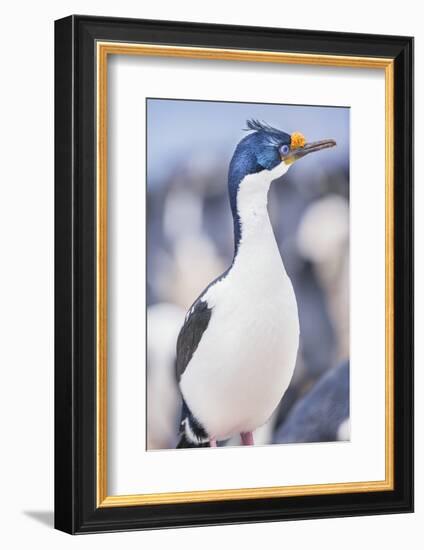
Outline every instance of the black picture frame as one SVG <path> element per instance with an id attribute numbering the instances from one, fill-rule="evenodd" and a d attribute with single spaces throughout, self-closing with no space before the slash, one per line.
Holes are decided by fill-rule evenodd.
<path id="1" fill-rule="evenodd" d="M 413 39 L 409 37 L 356 34 L 300 30 L 141 20 L 73 15 L 55 22 L 55 527 L 71 534 L 137 529 L 208 525 L 409 512 L 413 511 Z M 394 420 L 394 490 L 356 493 L 138 506 L 96 507 L 96 312 L 96 160 L 95 45 L 98 40 L 241 49 L 350 56 L 389 58 L 394 60 Z"/>

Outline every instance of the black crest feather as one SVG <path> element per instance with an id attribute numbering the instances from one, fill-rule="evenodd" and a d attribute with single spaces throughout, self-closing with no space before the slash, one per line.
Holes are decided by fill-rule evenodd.
<path id="1" fill-rule="evenodd" d="M 247 127 L 244 131 L 262 131 L 271 134 L 281 134 L 281 130 L 279 130 L 271 126 L 265 122 L 263 120 L 262 122 L 256 119 L 251 119 L 246 121 Z"/>

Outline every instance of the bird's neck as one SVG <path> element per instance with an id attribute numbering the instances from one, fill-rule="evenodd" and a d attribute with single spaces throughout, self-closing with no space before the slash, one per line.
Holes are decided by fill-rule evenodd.
<path id="1" fill-rule="evenodd" d="M 245 289 L 248 288 L 251 295 L 256 294 L 267 293 L 271 289 L 280 288 L 283 281 L 288 280 L 288 276 L 283 263 L 270 220 L 267 206 L 269 189 L 272 181 L 268 172 L 248 176 L 241 184 L 237 195 L 236 214 L 234 218 L 235 244 L 234 258 L 231 268 L 233 279 Z"/>
<path id="2" fill-rule="evenodd" d="M 269 189 L 272 182 L 285 174 L 289 166 L 282 162 L 271 170 L 262 169 L 253 173 L 243 173 L 243 168 L 247 171 L 244 164 L 233 158 L 230 164 L 228 187 L 234 227 L 234 262 L 242 245 L 248 244 L 252 247 L 267 239 L 276 243 L 269 218 L 267 207 Z"/>
<path id="3" fill-rule="evenodd" d="M 238 186 L 238 191 L 231 205 L 232 209 L 234 228 L 234 244 L 235 242 L 234 261 L 241 250 L 252 249 L 256 247 L 263 246 L 265 242 L 275 243 L 275 239 L 270 221 L 267 207 L 268 199 L 268 194 L 271 183 L 269 172 L 261 172 L 257 174 L 252 174 L 245 176 Z"/>

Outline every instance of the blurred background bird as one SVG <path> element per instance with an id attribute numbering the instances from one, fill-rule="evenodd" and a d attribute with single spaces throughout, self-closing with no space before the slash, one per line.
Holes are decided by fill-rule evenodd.
<path id="1" fill-rule="evenodd" d="M 300 126 L 308 137 L 321 138 L 323 130 L 336 139 L 338 146 L 319 161 L 319 155 L 308 155 L 301 163 L 296 163 L 282 179 L 282 184 L 272 186 L 268 208 L 277 242 L 296 295 L 300 324 L 300 345 L 295 371 L 288 389 L 270 420 L 254 434 L 256 445 L 277 442 L 275 435 L 284 424 L 293 408 L 314 386 L 324 373 L 333 369 L 349 355 L 348 263 L 349 255 L 349 109 L 335 108 L 166 100 L 148 100 L 148 179 L 147 196 L 148 280 L 147 295 L 149 308 L 165 302 L 187 309 L 210 281 L 220 275 L 233 258 L 232 218 L 227 196 L 226 181 L 231 152 L 247 117 L 252 114 L 263 119 L 284 120 L 284 127 L 291 132 Z M 153 421 L 162 409 L 154 404 L 164 403 L 166 392 L 161 390 L 161 383 L 148 388 L 147 409 L 150 420 L 148 427 L 148 448 L 172 448 L 176 440 L 151 443 L 161 423 Z M 148 378 L 158 367 L 153 354 L 148 354 Z M 178 423 L 180 412 L 177 405 L 171 424 L 173 430 Z M 344 424 L 344 439 L 349 437 L 347 420 Z M 240 444 L 240 437 L 233 437 L 228 444 Z M 174 373 L 174 364 L 171 359 L 168 363 L 169 372 Z"/>
<path id="2" fill-rule="evenodd" d="M 345 362 L 323 374 L 319 380 L 307 394 L 300 399 L 292 409 L 286 421 L 276 430 L 273 443 L 295 443 L 333 441 L 349 439 L 349 364 Z"/>
<path id="3" fill-rule="evenodd" d="M 147 319 L 148 358 L 147 365 L 147 394 L 154 396 L 160 395 L 160 399 L 150 400 L 147 410 L 147 445 L 149 449 L 158 449 L 174 447 L 177 441 L 177 430 L 178 426 L 177 419 L 181 409 L 181 398 L 175 382 L 175 346 L 179 330 L 184 319 L 184 310 L 177 305 L 163 302 L 148 308 Z"/>

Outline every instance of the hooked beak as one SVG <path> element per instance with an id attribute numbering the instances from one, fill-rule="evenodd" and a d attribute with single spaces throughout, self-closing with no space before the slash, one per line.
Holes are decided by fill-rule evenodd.
<path id="1" fill-rule="evenodd" d="M 311 153 L 336 146 L 336 141 L 332 139 L 326 139 L 317 141 L 306 144 L 302 147 L 297 148 L 289 152 L 286 156 L 282 157 L 282 160 L 287 164 L 291 164 L 301 158 Z"/>

